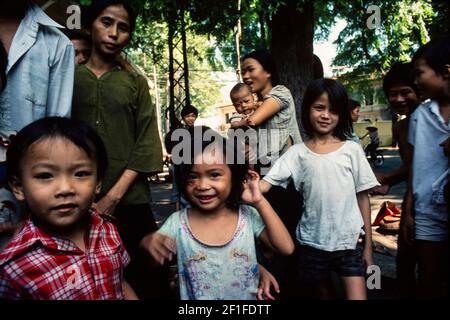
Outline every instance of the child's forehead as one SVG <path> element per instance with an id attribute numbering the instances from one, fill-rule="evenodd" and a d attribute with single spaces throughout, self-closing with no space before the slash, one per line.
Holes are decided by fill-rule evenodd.
<path id="1" fill-rule="evenodd" d="M 420 67 L 427 67 L 431 68 L 427 61 L 425 57 L 422 57 L 415 59 L 413 63 L 413 64 L 415 68 Z"/>
<path id="2" fill-rule="evenodd" d="M 194 166 L 197 165 L 227 165 L 226 162 L 226 157 L 225 157 L 221 148 L 217 146 L 209 146 L 212 148 L 207 148 L 201 153 L 200 153 L 194 157 Z"/>
<path id="3" fill-rule="evenodd" d="M 30 158 L 42 155 L 48 158 L 66 154 L 69 153 L 78 157 L 87 158 L 91 160 L 85 150 L 73 142 L 69 139 L 63 137 L 57 136 L 47 136 L 49 137 L 44 137 L 37 140 L 30 145 L 23 156 L 24 157 L 30 157 Z"/>
<path id="4" fill-rule="evenodd" d="M 235 91 L 231 94 L 231 99 L 236 99 L 241 98 L 247 96 L 252 96 L 252 93 L 249 87 L 248 86 L 244 86 Z"/>

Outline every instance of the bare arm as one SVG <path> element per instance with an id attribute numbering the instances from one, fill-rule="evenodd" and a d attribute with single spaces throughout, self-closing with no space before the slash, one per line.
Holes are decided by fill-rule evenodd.
<path id="1" fill-rule="evenodd" d="M 115 184 L 102 199 L 99 200 L 94 206 L 98 211 L 104 214 L 108 214 L 112 215 L 115 209 L 115 208 L 122 198 L 134 181 L 138 175 L 138 172 L 128 169 L 126 169 L 122 174 Z"/>
<path id="2" fill-rule="evenodd" d="M 277 101 L 273 98 L 269 98 L 269 99 L 264 100 L 261 106 L 248 118 L 247 123 L 250 126 L 257 126 L 266 121 L 278 112 L 280 111 L 280 107 Z"/>
<path id="3" fill-rule="evenodd" d="M 243 117 L 242 119 L 238 121 L 234 121 L 230 123 L 230 127 L 231 129 L 235 129 L 239 128 L 246 127 L 248 126 L 247 117 Z"/>
<path id="4" fill-rule="evenodd" d="M 122 287 L 124 291 L 125 296 L 125 300 L 139 300 L 138 296 L 136 294 L 131 286 L 124 280 L 123 279 L 122 286 Z"/>
<path id="5" fill-rule="evenodd" d="M 244 185 L 244 190 L 242 194 L 242 200 L 257 209 L 266 226 L 263 232 L 261 233 L 260 238 L 264 243 L 274 250 L 284 255 L 290 255 L 294 250 L 294 244 L 290 236 L 288 231 L 281 220 L 265 197 L 261 194 L 259 182 L 260 184 L 259 175 L 255 172 L 249 170 L 249 177 Z"/>
<path id="6" fill-rule="evenodd" d="M 393 171 L 386 174 L 381 174 L 376 176 L 381 185 L 387 185 L 392 186 L 400 182 L 405 181 L 406 181 L 408 174 L 408 169 L 406 165 L 402 165 L 399 169 Z"/>
<path id="7" fill-rule="evenodd" d="M 407 184 L 407 191 L 405 199 L 402 205 L 402 211 L 400 227 L 400 234 L 406 242 L 407 244 L 411 245 L 415 238 L 414 231 L 414 214 L 413 216 L 414 208 L 414 202 L 412 186 L 413 171 L 412 170 L 412 160 L 413 148 L 410 144 L 411 153 L 405 159 L 408 171 Z"/>
<path id="8" fill-rule="evenodd" d="M 258 264 L 260 273 L 260 278 L 258 291 L 257 295 L 257 299 L 260 300 L 275 300 L 275 299 L 270 292 L 272 287 L 274 288 L 275 292 L 280 293 L 279 285 L 275 277 L 266 269 L 260 264 Z"/>
<path id="9" fill-rule="evenodd" d="M 373 260 L 372 251 L 372 241 L 371 218 L 371 214 L 370 203 L 368 195 L 368 191 L 364 191 L 357 193 L 357 199 L 360 210 L 361 211 L 364 224 L 363 228 L 365 233 L 364 249 L 363 254 L 363 260 L 366 264 L 367 267 L 374 264 Z"/>
<path id="10" fill-rule="evenodd" d="M 292 239 L 290 236 L 288 231 L 279 217 L 275 212 L 268 201 L 265 198 L 258 203 L 253 205 L 258 211 L 262 218 L 266 226 L 265 230 L 261 233 L 260 238 L 264 243 L 274 250 L 281 254 L 285 255 L 289 255 L 293 253 L 294 249 L 294 244 Z"/>
<path id="11" fill-rule="evenodd" d="M 266 193 L 271 189 L 272 185 L 268 182 L 264 180 L 261 180 L 260 183 L 260 187 L 261 193 Z"/>

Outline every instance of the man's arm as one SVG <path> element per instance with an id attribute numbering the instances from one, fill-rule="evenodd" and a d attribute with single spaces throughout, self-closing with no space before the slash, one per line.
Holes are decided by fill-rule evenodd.
<path id="1" fill-rule="evenodd" d="M 53 116 L 70 117 L 71 115 L 72 102 L 74 82 L 75 63 L 74 65 L 75 55 L 73 45 L 67 40 L 69 42 L 61 41 L 66 44 L 64 48 L 56 48 L 60 51 L 55 55 L 57 56 L 56 61 L 50 68 L 47 98 L 47 109 L 46 116 Z"/>
<path id="2" fill-rule="evenodd" d="M 264 180 L 261 180 L 260 183 L 260 187 L 261 193 L 267 193 L 272 187 L 272 185 L 268 182 Z"/>

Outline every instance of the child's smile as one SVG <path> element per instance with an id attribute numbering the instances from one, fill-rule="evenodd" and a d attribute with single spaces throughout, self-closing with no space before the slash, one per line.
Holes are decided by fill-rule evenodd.
<path id="1" fill-rule="evenodd" d="M 201 162 L 198 164 L 194 164 L 188 179 L 189 179 L 186 189 L 186 193 L 194 205 L 202 210 L 209 211 L 219 209 L 226 206 L 225 205 L 231 191 L 231 171 L 227 164 L 224 164 L 223 156 L 218 152 L 204 152 L 201 156 L 197 157 L 196 162 Z"/>

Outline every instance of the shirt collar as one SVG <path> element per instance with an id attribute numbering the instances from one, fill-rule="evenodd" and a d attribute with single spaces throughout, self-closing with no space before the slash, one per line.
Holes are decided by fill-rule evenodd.
<path id="1" fill-rule="evenodd" d="M 37 37 L 40 25 L 51 27 L 64 28 L 46 15 L 42 9 L 35 4 L 31 4 L 26 13 L 25 17 L 23 18 L 15 35 L 12 43 L 8 58 L 7 74 L 18 61 L 21 57 L 25 55 L 28 50 L 35 44 Z"/>
<path id="2" fill-rule="evenodd" d="M 439 109 L 439 105 L 436 100 L 431 100 L 428 105 L 428 108 L 431 113 L 435 116 L 442 125 L 446 127 L 450 127 L 450 121 L 449 124 L 446 124 L 444 119 L 441 114 Z"/>
<path id="3" fill-rule="evenodd" d="M 40 7 L 35 4 L 31 4 L 29 9 L 25 17 L 24 18 L 24 23 L 29 26 L 31 26 L 36 23 L 42 25 L 52 27 L 60 28 L 64 29 L 64 27 L 57 23 L 46 14 Z"/>
<path id="4" fill-rule="evenodd" d="M 48 249 L 60 251 L 75 254 L 81 252 L 72 241 L 53 237 L 49 235 L 35 225 L 32 219 L 28 218 L 25 222 L 21 230 L 17 236 L 13 238 L 6 248 L 0 253 L 0 266 L 4 263 L 35 245 L 42 246 Z M 90 246 L 95 243 L 102 235 L 102 227 L 104 220 L 96 210 L 92 209 L 88 212 L 91 216 L 89 231 L 88 246 Z"/>

